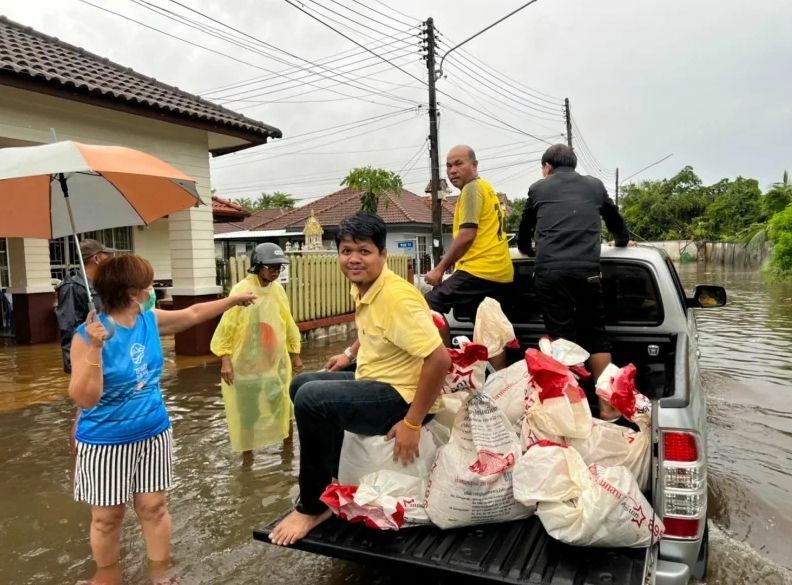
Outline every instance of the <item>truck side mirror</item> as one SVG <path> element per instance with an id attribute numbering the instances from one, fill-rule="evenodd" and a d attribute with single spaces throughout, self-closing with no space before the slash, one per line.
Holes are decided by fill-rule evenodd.
<path id="1" fill-rule="evenodd" d="M 693 298 L 686 299 L 688 307 L 699 308 L 713 308 L 725 306 L 728 298 L 725 290 L 722 286 L 710 285 L 697 285 L 694 294 Z"/>

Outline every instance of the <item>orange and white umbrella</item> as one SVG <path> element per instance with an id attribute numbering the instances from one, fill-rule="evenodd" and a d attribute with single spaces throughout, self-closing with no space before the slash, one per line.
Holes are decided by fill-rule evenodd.
<path id="1" fill-rule="evenodd" d="M 115 146 L 88 145 L 70 141 L 61 141 L 43 145 L 0 149 L 0 233 L 0 237 L 55 238 L 67 235 L 122 226 L 144 225 L 173 212 L 198 205 L 200 201 L 193 179 L 158 158 L 137 150 Z"/>
<path id="2" fill-rule="evenodd" d="M 170 165 L 146 153 L 125 147 L 88 145 L 70 141 L 63 141 L 39 146 L 0 148 L 0 236 L 51 239 L 72 234 L 76 241 L 78 233 L 124 226 L 145 225 L 170 213 L 197 205 L 201 202 L 193 180 Z M 77 254 L 83 276 L 87 283 L 83 259 Z M 89 297 L 89 308 L 93 310 L 93 300 Z"/>

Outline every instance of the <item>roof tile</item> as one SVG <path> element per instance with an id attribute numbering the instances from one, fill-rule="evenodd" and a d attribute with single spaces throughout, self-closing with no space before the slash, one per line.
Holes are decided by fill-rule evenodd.
<path id="1" fill-rule="evenodd" d="M 323 227 L 336 226 L 345 218 L 360 210 L 360 192 L 348 188 L 344 188 L 307 205 L 294 209 L 281 216 L 250 229 L 284 229 L 295 228 L 302 229 L 312 210 Z M 402 188 L 399 196 L 387 191 L 379 201 L 378 213 L 387 224 L 431 224 L 431 202 L 427 206 L 426 199 Z M 446 226 L 452 222 L 453 212 L 449 214 L 448 209 L 444 207 L 443 222 Z"/>
<path id="2" fill-rule="evenodd" d="M 0 84 L 4 84 L 4 79 L 13 78 L 40 83 L 52 87 L 69 88 L 115 102 L 135 104 L 151 110 L 165 112 L 173 116 L 206 122 L 257 137 L 263 142 L 270 137 L 280 138 L 282 134 L 279 129 L 251 119 L 189 93 L 146 76 L 106 59 L 0 16 Z"/>

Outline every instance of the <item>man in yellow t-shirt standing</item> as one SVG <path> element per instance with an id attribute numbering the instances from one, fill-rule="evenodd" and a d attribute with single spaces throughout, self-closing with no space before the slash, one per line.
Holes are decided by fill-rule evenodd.
<path id="1" fill-rule="evenodd" d="M 344 220 L 339 226 L 336 241 L 341 270 L 351 283 L 358 340 L 341 354 L 331 357 L 322 372 L 300 374 L 294 378 L 290 388 L 300 442 L 299 499 L 295 509 L 274 528 L 269 537 L 273 543 L 287 546 L 293 544 L 330 516 L 330 510 L 318 499 L 337 471 L 344 430 L 363 435 L 383 435 L 395 439 L 393 457 L 408 465 L 417 456 L 421 426 L 437 408 L 437 400 L 450 363 L 450 357 L 432 320 L 428 305 L 416 288 L 387 268 L 386 227 L 379 215 L 361 212 Z M 356 357 L 358 365 L 355 372 L 344 371 Z"/>
<path id="2" fill-rule="evenodd" d="M 473 316 L 479 303 L 488 296 L 501 301 L 513 280 L 513 269 L 508 246 L 503 207 L 493 187 L 478 176 L 478 162 L 472 148 L 466 145 L 452 147 L 447 156 L 447 175 L 450 182 L 461 191 L 455 207 L 453 227 L 453 241 L 448 252 L 434 269 L 425 275 L 425 282 L 435 287 L 425 296 L 429 306 L 438 313 L 447 314 L 452 308 L 464 310 Z M 448 279 L 443 280 L 443 274 L 453 266 L 457 269 Z"/>

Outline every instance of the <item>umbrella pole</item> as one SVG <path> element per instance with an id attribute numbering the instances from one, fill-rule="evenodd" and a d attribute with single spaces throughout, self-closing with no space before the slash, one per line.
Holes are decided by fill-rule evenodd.
<path id="1" fill-rule="evenodd" d="M 77 233 L 69 198 L 67 182 L 63 173 L 58 173 L 58 180 L 63 193 L 68 213 L 73 236 L 77 247 L 77 254 L 81 271 L 85 282 L 88 296 L 88 305 L 89 313 L 96 309 L 92 294 L 83 259 L 79 249 L 79 239 Z M 108 323 L 107 332 L 104 338 L 106 342 L 114 336 L 116 330 L 114 320 L 107 314 Z"/>
<path id="2" fill-rule="evenodd" d="M 68 188 L 66 179 L 63 173 L 58 173 L 58 180 L 64 196 L 72 231 L 76 246 L 80 269 L 85 282 L 88 294 L 88 305 L 89 311 L 95 310 L 95 305 L 84 263 L 80 250 L 80 242 L 77 234 L 74 220 L 69 198 Z"/>

